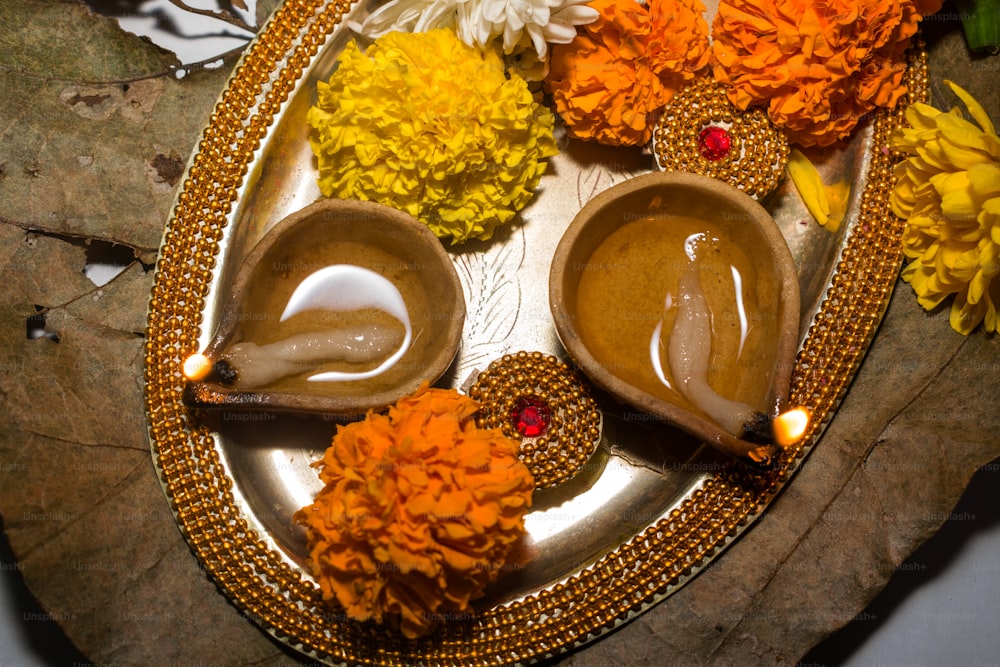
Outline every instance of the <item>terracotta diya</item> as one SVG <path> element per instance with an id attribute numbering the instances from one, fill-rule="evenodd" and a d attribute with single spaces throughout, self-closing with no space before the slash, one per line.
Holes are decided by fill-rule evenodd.
<path id="1" fill-rule="evenodd" d="M 240 408 L 344 414 L 356 414 L 392 403 L 443 374 L 456 354 L 465 317 L 465 302 L 460 282 L 449 255 L 427 226 L 400 211 L 372 202 L 328 199 L 319 201 L 279 221 L 253 248 L 241 264 L 222 309 L 217 330 L 205 350 L 185 361 L 185 404 L 204 409 Z"/>
<path id="2" fill-rule="evenodd" d="M 772 465 L 782 447 L 800 438 L 809 420 L 803 409 L 790 410 L 787 402 L 798 337 L 800 300 L 797 273 L 786 242 L 768 212 L 748 195 L 722 182 L 696 174 L 662 172 L 640 176 L 606 190 L 586 204 L 567 229 L 556 250 L 550 271 L 550 306 L 559 337 L 573 359 L 592 380 L 620 400 L 689 433 L 731 455 L 758 466 Z"/>

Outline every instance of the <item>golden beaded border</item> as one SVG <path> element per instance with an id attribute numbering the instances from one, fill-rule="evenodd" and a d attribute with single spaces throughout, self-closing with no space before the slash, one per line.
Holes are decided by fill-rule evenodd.
<path id="1" fill-rule="evenodd" d="M 817 418 L 806 438 L 783 458 L 781 468 L 766 476 L 729 472 L 711 478 L 668 515 L 593 565 L 535 595 L 479 613 L 473 621 L 450 623 L 433 636 L 415 642 L 325 611 L 315 586 L 268 547 L 235 506 L 232 481 L 227 477 L 211 434 L 188 419 L 182 400 L 181 360 L 196 348 L 204 304 L 229 213 L 253 155 L 303 71 L 352 3 L 348 0 L 286 0 L 241 59 L 204 132 L 165 231 L 150 300 L 145 356 L 146 406 L 153 459 L 180 528 L 197 557 L 225 594 L 258 625 L 286 644 L 325 661 L 367 665 L 412 663 L 489 665 L 537 661 L 592 640 L 664 599 L 728 545 L 775 496 L 818 437 L 844 392 L 865 351 L 888 302 L 900 266 L 902 222 L 892 215 L 887 201 L 893 184 L 891 166 L 899 157 L 888 148 L 888 133 L 902 124 L 902 106 L 875 114 L 873 147 L 861 211 L 822 306 L 799 353 L 793 381 L 793 401 L 809 406 Z M 912 100 L 927 99 L 926 55 L 914 57 L 908 75 Z"/>

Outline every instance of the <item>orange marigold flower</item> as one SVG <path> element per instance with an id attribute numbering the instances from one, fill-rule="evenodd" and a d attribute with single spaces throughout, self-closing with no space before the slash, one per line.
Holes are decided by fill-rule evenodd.
<path id="1" fill-rule="evenodd" d="M 512 544 L 524 533 L 524 515 L 530 506 L 534 484 L 529 470 L 518 458 L 519 442 L 505 437 L 499 429 L 477 429 L 473 417 L 479 404 L 453 390 L 429 389 L 425 386 L 412 395 L 402 399 L 385 414 L 369 413 L 365 420 L 340 427 L 319 466 L 323 487 L 313 504 L 297 511 L 295 521 L 307 528 L 311 569 L 325 600 L 338 602 L 352 619 L 391 623 L 412 639 L 435 628 L 437 619 L 468 611 L 470 601 L 482 595 L 485 586 L 495 578 Z"/>
<path id="2" fill-rule="evenodd" d="M 601 13 L 597 20 L 578 29 L 578 36 L 569 44 L 558 44 L 552 48 L 546 85 L 571 136 L 612 145 L 642 145 L 650 140 L 657 110 L 663 106 L 709 62 L 708 26 L 703 17 L 705 8 L 700 0 L 651 0 L 646 6 L 632 0 L 594 0 L 588 5 Z"/>
<path id="3" fill-rule="evenodd" d="M 742 109 L 766 103 L 772 122 L 785 131 L 790 141 L 805 146 L 827 146 L 848 136 L 863 117 L 877 107 L 892 107 L 906 91 L 903 81 L 906 65 L 906 51 L 922 17 L 940 9 L 941 0 L 721 0 L 713 26 L 714 78 L 731 85 L 730 100 Z"/>

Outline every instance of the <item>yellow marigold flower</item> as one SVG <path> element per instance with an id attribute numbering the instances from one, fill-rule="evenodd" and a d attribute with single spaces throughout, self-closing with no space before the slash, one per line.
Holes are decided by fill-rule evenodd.
<path id="1" fill-rule="evenodd" d="M 353 41 L 345 48 L 328 83 L 319 82 L 317 105 L 309 110 L 307 121 L 315 129 L 310 142 L 319 162 L 319 186 L 325 196 L 369 200 L 401 209 L 426 223 L 438 236 L 459 243 L 471 238 L 490 239 L 498 226 L 509 221 L 526 205 L 546 168 L 544 159 L 558 153 L 552 134 L 554 115 L 536 102 L 525 80 L 513 72 L 506 72 L 499 52 L 467 46 L 448 28 L 419 33 L 392 32 L 376 40 L 363 54 Z"/>
<path id="2" fill-rule="evenodd" d="M 1000 140 L 989 117 L 978 102 L 956 84 L 945 82 L 964 103 L 976 123 L 966 120 L 958 108 L 943 112 L 927 104 L 916 103 L 907 108 L 906 117 L 911 127 L 895 132 L 892 145 L 910 156 L 896 167 L 897 184 L 892 197 L 893 212 L 908 221 L 903 238 L 904 254 L 913 260 L 904 269 L 902 276 L 915 290 L 920 304 L 929 311 L 951 295 L 955 295 L 950 317 L 951 327 L 966 335 L 982 323 L 988 332 L 998 330 L 997 306 L 1000 302 L 1000 281 L 995 279 L 1000 271 Z"/>
<path id="3" fill-rule="evenodd" d="M 473 418 L 480 405 L 455 391 L 424 388 L 400 401 L 385 414 L 370 413 L 365 420 L 340 427 L 320 464 L 320 478 L 325 484 L 312 505 L 298 510 L 294 520 L 307 528 L 311 568 L 325 600 L 339 602 L 348 616 L 359 621 L 390 622 L 410 639 L 427 633 L 442 619 L 468 613 L 470 601 L 482 595 L 485 586 L 497 576 L 513 543 L 524 534 L 524 515 L 530 505 L 534 483 L 528 468 L 518 459 L 519 442 L 505 437 L 500 429 L 478 429 Z"/>

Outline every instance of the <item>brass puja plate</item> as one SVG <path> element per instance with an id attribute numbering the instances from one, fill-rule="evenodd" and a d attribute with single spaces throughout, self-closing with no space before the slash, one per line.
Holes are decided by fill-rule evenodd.
<path id="1" fill-rule="evenodd" d="M 603 436 L 594 454 L 570 481 L 538 491 L 526 520 L 527 535 L 512 554 L 510 565 L 468 613 L 417 641 L 367 623 L 356 623 L 324 604 L 306 566 L 306 537 L 291 517 L 321 486 L 311 463 L 321 457 L 337 427 L 333 417 L 234 410 L 199 419 L 183 405 L 182 360 L 205 347 L 218 325 L 232 275 L 250 249 L 276 222 L 320 197 L 304 113 L 314 101 L 316 81 L 328 78 L 338 53 L 352 37 L 344 22 L 367 14 L 376 2 L 289 0 L 280 7 L 241 58 L 196 148 L 164 235 L 150 304 L 146 348 L 146 400 L 152 456 L 179 526 L 198 559 L 223 592 L 262 629 L 307 656 L 331 664 L 439 664 L 444 665 L 533 663 L 591 642 L 666 598 L 708 565 L 757 518 L 791 478 L 829 423 L 875 332 L 891 294 L 900 265 L 902 224 L 887 207 L 895 156 L 886 147 L 888 133 L 900 125 L 905 98 L 895 110 L 879 111 L 819 169 L 845 175 L 852 186 L 848 214 L 835 234 L 813 223 L 788 179 L 764 203 L 780 227 L 797 265 L 801 294 L 800 345 L 792 378 L 791 403 L 811 409 L 811 428 L 772 471 L 755 471 L 735 463 L 691 438 L 595 391 L 603 416 Z M 466 295 L 467 319 L 457 358 L 437 385 L 461 388 L 503 355 L 532 350 L 567 360 L 551 322 L 547 291 L 550 260 L 563 231 L 587 200 L 614 184 L 657 168 L 649 152 L 584 144 L 563 138 L 534 199 L 494 241 L 449 247 Z M 909 71 L 910 100 L 926 97 L 926 57 L 914 54 Z"/>

